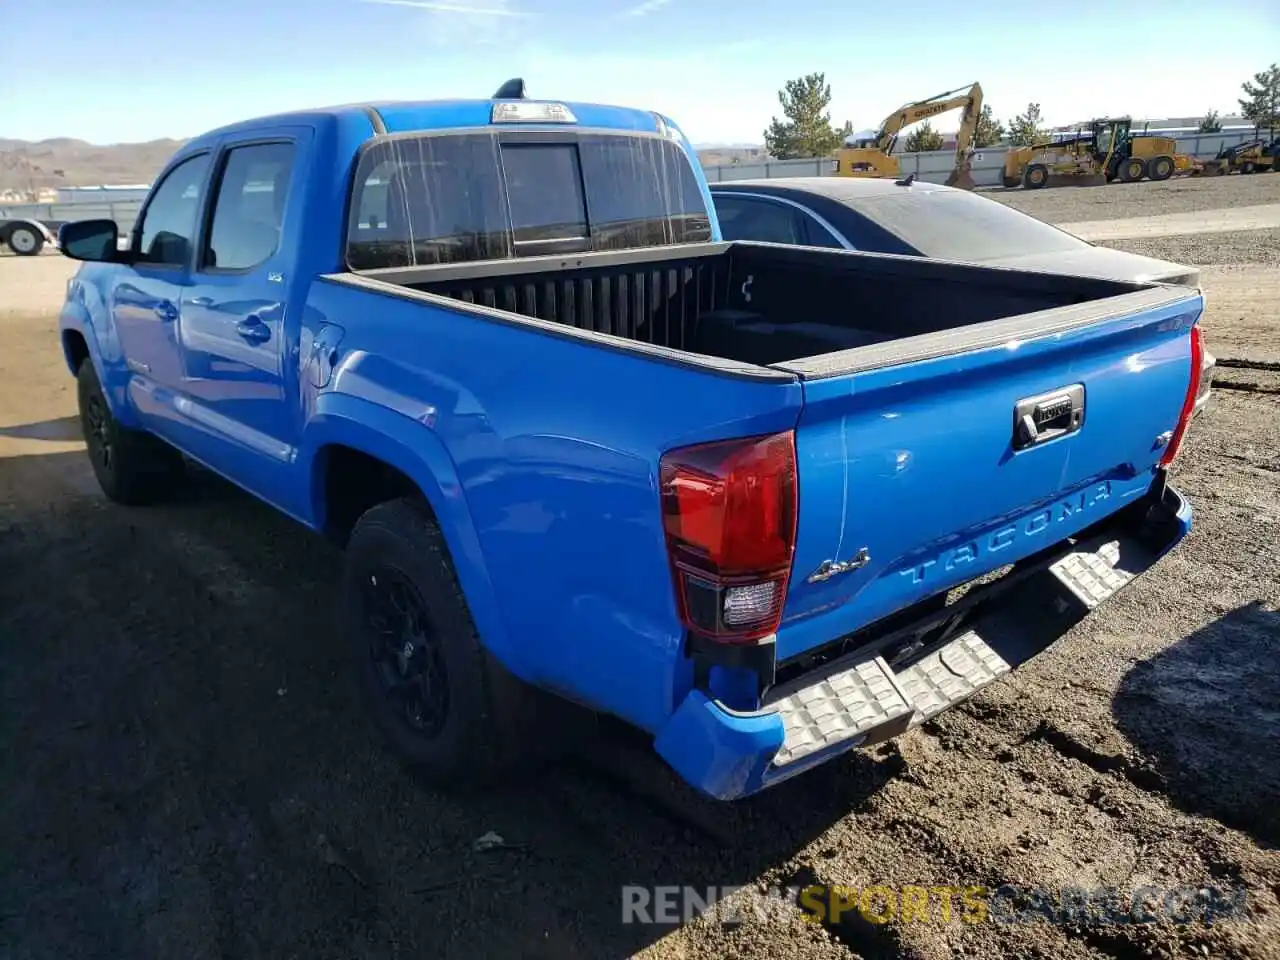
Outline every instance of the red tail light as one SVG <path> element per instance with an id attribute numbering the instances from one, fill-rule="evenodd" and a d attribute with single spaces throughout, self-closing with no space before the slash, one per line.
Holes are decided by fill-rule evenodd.
<path id="1" fill-rule="evenodd" d="M 1199 323 L 1191 327 L 1191 366 L 1188 387 L 1177 425 L 1174 430 L 1173 435 L 1160 460 L 1160 467 L 1167 467 L 1178 455 L 1189 423 L 1195 410 L 1203 369 L 1203 348 Z"/>
<path id="2" fill-rule="evenodd" d="M 689 629 L 722 642 L 752 642 L 775 632 L 780 621 L 793 557 L 796 526 L 796 458 L 793 433 L 786 433 L 698 445 L 672 451 L 661 458 L 660 481 L 664 527 L 681 617 Z"/>

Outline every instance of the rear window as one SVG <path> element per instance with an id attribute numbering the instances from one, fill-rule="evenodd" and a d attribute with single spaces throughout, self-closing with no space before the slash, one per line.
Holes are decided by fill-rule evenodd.
<path id="1" fill-rule="evenodd" d="M 1075 250 L 1088 245 L 1084 241 L 993 200 L 966 191 L 903 191 L 902 195 L 880 196 L 849 204 L 854 210 L 900 238 L 925 256 L 943 259 L 983 261 L 1019 256 Z"/>
<path id="2" fill-rule="evenodd" d="M 662 138 L 631 135 L 575 135 L 486 131 L 466 134 L 394 138 L 371 143 L 360 155 L 348 215 L 347 263 L 353 269 L 450 263 L 564 252 L 623 249 L 644 246 L 705 242 L 711 239 L 710 220 L 694 173 L 680 145 Z"/>

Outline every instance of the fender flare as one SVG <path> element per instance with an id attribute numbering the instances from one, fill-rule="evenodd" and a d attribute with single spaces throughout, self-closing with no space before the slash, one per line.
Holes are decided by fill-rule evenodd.
<path id="1" fill-rule="evenodd" d="M 313 528 L 322 529 L 324 522 L 322 478 L 319 472 L 320 452 L 328 445 L 346 446 L 387 463 L 409 477 L 419 488 L 435 515 L 448 548 L 458 580 L 483 646 L 521 679 L 531 679 L 529 671 L 510 642 L 470 511 L 453 460 L 440 438 L 426 426 L 366 400 L 345 394 L 325 393 L 317 398 L 314 414 L 308 419 L 297 455 L 298 474 L 310 481 L 310 512 Z"/>
<path id="2" fill-rule="evenodd" d="M 59 319 L 59 340 L 67 368 L 74 377 L 77 372 L 67 346 L 66 333 L 78 333 L 85 342 L 89 359 L 93 366 L 113 417 L 125 427 L 136 429 L 139 424 L 127 395 L 128 376 L 114 326 L 108 312 L 104 330 L 95 322 L 92 311 L 84 299 L 83 285 L 74 299 L 70 298 L 62 307 Z"/>
<path id="3" fill-rule="evenodd" d="M 42 236 L 45 243 L 56 246 L 57 242 L 56 234 L 52 233 L 45 224 L 35 219 L 23 218 L 19 218 L 5 221 L 0 235 L 0 239 L 8 246 L 9 238 L 13 228 L 20 226 L 29 226 Z"/>

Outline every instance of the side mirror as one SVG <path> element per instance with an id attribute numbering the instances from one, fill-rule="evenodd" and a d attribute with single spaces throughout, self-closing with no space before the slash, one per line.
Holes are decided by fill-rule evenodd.
<path id="1" fill-rule="evenodd" d="M 58 234 L 58 244 L 61 252 L 67 257 L 78 260 L 97 262 L 120 262 L 124 260 L 119 247 L 119 228 L 115 221 L 106 219 L 74 221 L 62 225 Z"/>

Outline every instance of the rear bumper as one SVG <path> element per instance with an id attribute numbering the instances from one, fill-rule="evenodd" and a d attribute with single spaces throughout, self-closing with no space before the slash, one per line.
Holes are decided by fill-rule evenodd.
<path id="1" fill-rule="evenodd" d="M 1175 489 L 1160 482 L 1136 513 L 1130 507 L 1074 543 L 1062 543 L 1017 585 L 976 607 L 969 621 L 943 645 L 892 667 L 880 656 L 858 650 L 769 692 L 761 710 L 736 712 L 698 689 L 691 692 L 659 732 L 654 745 L 658 752 L 692 787 L 713 798 L 731 800 L 750 795 L 853 749 L 886 741 L 944 712 L 1041 652 L 1099 605 L 1147 571 L 1189 532 L 1192 520 L 1191 506 Z"/>

